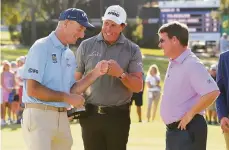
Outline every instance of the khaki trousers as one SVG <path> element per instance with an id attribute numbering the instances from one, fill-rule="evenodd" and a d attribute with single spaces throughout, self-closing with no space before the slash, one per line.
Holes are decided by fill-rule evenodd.
<path id="1" fill-rule="evenodd" d="M 23 134 L 25 141 L 28 150 L 71 150 L 71 147 L 73 143 L 73 141 L 70 129 L 69 121 L 66 112 L 60 112 L 49 110 L 42 110 L 34 108 L 26 108 L 23 113 L 22 128 Z"/>

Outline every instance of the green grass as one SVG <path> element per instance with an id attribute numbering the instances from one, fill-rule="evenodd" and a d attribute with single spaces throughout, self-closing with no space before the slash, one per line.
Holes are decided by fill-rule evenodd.
<path id="1" fill-rule="evenodd" d="M 160 121 L 156 121 L 153 123 L 137 123 L 136 121 L 132 121 L 132 123 L 130 129 L 129 139 L 128 146 L 127 150 L 161 150 L 165 149 L 165 127 Z M 2 149 L 7 150 L 26 150 L 25 145 L 25 143 L 22 137 L 22 131 L 19 125 L 15 125 L 7 128 L 2 129 L 2 141 L 1 139 L 2 144 L 1 145 Z M 224 140 L 219 126 L 209 126 L 208 138 L 207 147 L 208 145 L 207 150 L 224 150 Z M 73 145 L 72 149 L 83 150 L 83 145 L 81 135 L 81 129 L 79 124 L 73 124 L 72 123 L 71 128 L 73 139 Z M 133 119 L 133 115 L 137 115 L 133 112 L 131 116 Z"/>
<path id="2" fill-rule="evenodd" d="M 1 37 L 0 39 L 3 40 L 10 40 L 10 35 L 8 31 L 2 31 L 0 32 L 1 34 L 0 38 Z"/>
<path id="3" fill-rule="evenodd" d="M 151 49 L 141 48 L 141 50 L 142 54 L 147 55 L 160 56 L 164 56 L 164 54 L 162 50 L 158 49 Z"/>
<path id="4" fill-rule="evenodd" d="M 1 60 L 7 60 L 12 61 L 16 60 L 19 56 L 22 56 L 27 55 L 28 51 L 28 49 L 3 49 L 5 48 L 1 49 Z"/>
<path id="5" fill-rule="evenodd" d="M 0 34 L 0 44 L 5 45 L 19 44 L 19 41 L 11 41 L 9 32 L 7 31 L 1 31 Z"/>

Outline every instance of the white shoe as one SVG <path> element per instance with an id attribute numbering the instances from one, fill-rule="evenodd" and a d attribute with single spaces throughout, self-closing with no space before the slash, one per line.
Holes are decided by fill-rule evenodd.
<path id="1" fill-rule="evenodd" d="M 12 124 L 13 122 L 10 117 L 7 122 L 8 124 Z"/>

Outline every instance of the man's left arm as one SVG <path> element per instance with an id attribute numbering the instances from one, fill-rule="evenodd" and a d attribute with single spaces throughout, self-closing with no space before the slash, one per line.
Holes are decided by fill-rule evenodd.
<path id="1" fill-rule="evenodd" d="M 123 72 L 125 71 L 120 67 L 118 63 L 113 60 L 110 60 L 109 63 L 109 68 L 108 75 L 114 76 L 120 79 L 125 86 L 132 92 L 138 93 L 138 92 L 142 91 L 143 87 L 143 71 L 142 56 L 140 50 L 138 46 L 134 47 L 132 47 L 136 49 L 135 52 L 132 57 L 128 66 L 128 68 L 127 72 Z"/>
<path id="2" fill-rule="evenodd" d="M 204 110 L 214 102 L 220 93 L 216 83 L 212 77 L 209 74 L 205 68 L 201 63 L 192 63 L 194 64 L 190 64 L 190 66 L 188 69 L 188 78 L 192 87 L 201 97 L 198 101 L 182 118 L 178 127 L 178 128 L 185 129 L 186 129 L 186 125 L 191 121 L 194 116 Z"/>

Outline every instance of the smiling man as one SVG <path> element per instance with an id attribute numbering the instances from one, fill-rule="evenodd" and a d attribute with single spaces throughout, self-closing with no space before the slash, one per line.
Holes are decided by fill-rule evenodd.
<path id="1" fill-rule="evenodd" d="M 93 37 L 82 42 L 78 49 L 76 54 L 78 67 L 76 75 L 76 79 L 80 79 L 84 75 L 88 74 L 100 60 L 106 60 L 109 64 L 109 70 L 107 74 L 97 79 L 84 93 L 86 102 L 86 111 L 88 112 L 88 116 L 79 120 L 82 127 L 82 134 L 85 150 L 126 150 L 126 146 L 128 139 L 130 125 L 129 106 L 132 94 L 132 92 L 137 92 L 141 91 L 143 85 L 142 76 L 142 58 L 140 50 L 138 46 L 127 39 L 122 33 L 122 32 L 126 26 L 126 13 L 124 9 L 118 5 L 114 5 L 107 8 L 107 9 L 103 18 L 103 24 L 101 33 Z"/>
<path id="2" fill-rule="evenodd" d="M 23 114 L 22 127 L 23 133 L 28 150 L 70 150 L 73 142 L 69 122 L 67 116 L 67 108 L 71 105 L 75 107 L 82 107 L 84 104 L 84 99 L 80 94 L 92 83 L 98 78 L 107 72 L 108 68 L 108 63 L 102 61 L 97 64 L 90 73 L 77 83 L 74 77 L 75 70 L 77 65 L 74 54 L 69 48 L 68 44 L 75 44 L 78 38 L 83 38 L 86 28 L 94 27 L 88 22 L 87 14 L 82 10 L 74 8 L 70 8 L 60 13 L 59 21 L 56 30 L 51 33 L 46 37 L 37 40 L 31 47 L 27 56 L 22 77 L 24 79 L 23 88 L 23 96 L 22 100 L 25 104 L 25 108 Z"/>
<path id="3" fill-rule="evenodd" d="M 206 150 L 207 132 L 207 127 L 206 122 L 203 116 L 203 112 L 216 98 L 219 94 L 219 90 L 214 80 L 209 74 L 205 68 L 205 67 L 195 55 L 188 47 L 188 40 L 189 36 L 188 27 L 184 24 L 177 22 L 170 22 L 172 23 L 165 24 L 160 28 L 158 32 L 159 36 L 159 47 L 163 49 L 164 53 L 170 60 L 165 79 L 164 84 L 164 88 L 161 105 L 161 116 L 163 120 L 167 127 L 166 136 L 166 150 Z"/>

